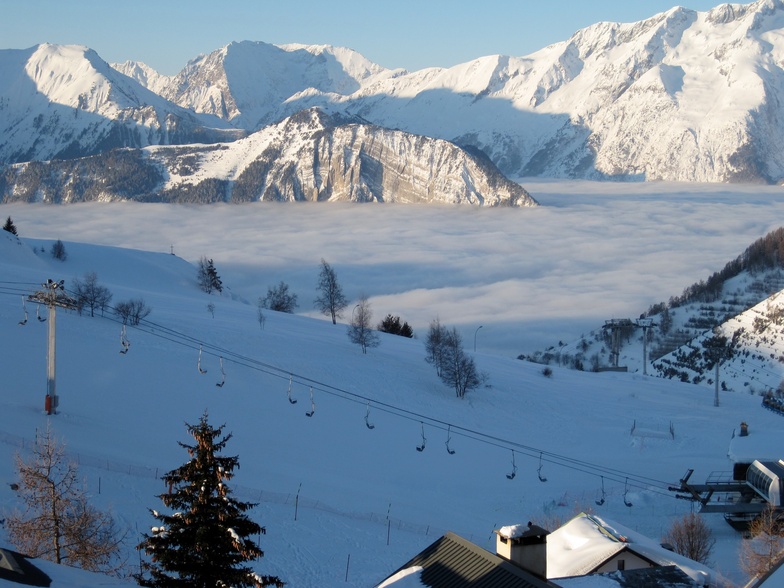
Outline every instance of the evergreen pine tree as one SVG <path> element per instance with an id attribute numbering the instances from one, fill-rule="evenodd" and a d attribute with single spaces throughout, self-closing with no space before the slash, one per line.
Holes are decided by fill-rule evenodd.
<path id="1" fill-rule="evenodd" d="M 18 235 L 17 230 L 10 216 L 8 216 L 6 221 L 2 229 L 13 234 L 14 235 Z"/>
<path id="2" fill-rule="evenodd" d="M 222 282 L 213 263 L 211 258 L 208 263 L 208 269 L 207 269 L 211 286 L 211 289 L 221 293 L 223 288 L 222 286 Z"/>
<path id="3" fill-rule="evenodd" d="M 264 553 L 250 537 L 263 531 L 260 526 L 244 514 L 256 504 L 236 501 L 226 483 L 233 478 L 233 470 L 239 466 L 238 456 L 229 457 L 216 455 L 224 449 L 232 434 L 223 435 L 223 426 L 215 428 L 208 424 L 206 411 L 197 425 L 186 424 L 189 434 L 196 440 L 194 445 L 179 443 L 192 456 L 188 462 L 162 476 L 170 490 L 159 497 L 172 514 L 162 514 L 152 509 L 152 514 L 159 522 L 137 547 L 151 557 L 151 562 L 142 562 L 142 572 L 135 578 L 142 586 L 212 588 L 223 586 L 283 586 L 283 582 L 275 576 L 258 576 L 246 563 L 262 557 Z"/>
<path id="4" fill-rule="evenodd" d="M 214 265 L 213 260 L 202 256 L 199 261 L 197 269 L 197 279 L 199 286 L 205 293 L 210 294 L 214 291 L 221 292 L 223 288 L 221 280 Z"/>

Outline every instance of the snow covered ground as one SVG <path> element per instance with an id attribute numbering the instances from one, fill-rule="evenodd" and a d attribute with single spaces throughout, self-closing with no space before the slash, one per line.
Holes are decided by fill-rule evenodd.
<path id="1" fill-rule="evenodd" d="M 493 550 L 495 528 L 533 520 L 545 527 L 587 508 L 656 540 L 691 505 L 665 490 L 692 467 L 695 481 L 732 467 L 726 455 L 734 431 L 746 420 L 752 434 L 780 430 L 783 418 L 761 408 L 758 396 L 727 393 L 717 409 L 707 388 L 629 374 L 595 374 L 558 370 L 546 378 L 541 366 L 515 360 L 515 355 L 574 338 L 612 316 L 634 316 L 722 266 L 783 219 L 779 188 L 763 187 L 525 182 L 525 187 L 544 205 L 538 209 L 507 210 L 406 206 L 260 205 L 203 207 L 115 204 L 63 206 L 3 205 L 0 217 L 12 216 L 23 243 L 0 235 L 0 366 L 4 377 L 0 399 L 0 509 L 14 505 L 12 455 L 49 420 L 75 456 L 97 505 L 111 509 L 127 532 L 129 566 L 139 562 L 133 546 L 153 522 L 146 509 L 161 507 L 159 474 L 184 462 L 185 422 L 194 423 L 204 411 L 234 434 L 227 451 L 240 457 L 236 491 L 241 498 L 260 502 L 254 514 L 268 532 L 259 538 L 265 553 L 257 568 L 297 586 L 373 586 L 448 530 Z M 410 322 L 422 339 L 431 318 L 459 329 L 490 385 L 458 400 L 424 360 L 423 340 L 386 336 L 366 355 L 348 341 L 345 326 L 318 319 L 312 309 L 319 259 L 332 263 L 349 299 L 368 293 L 377 320 L 391 312 Z M 70 280 L 92 270 L 114 294 L 114 303 L 141 295 L 153 310 L 144 327 L 128 329 L 131 350 L 122 356 L 117 321 L 58 312 L 57 386 L 62 412 L 49 418 L 44 413 L 47 326 L 35 321 L 35 305 L 26 303 L 32 319 L 23 327 L 21 296 L 49 278 Z M 739 536 L 716 514 L 709 517 L 716 538 L 715 569 L 739 582 L 744 579 L 738 567 Z M 282 279 L 299 295 L 301 315 L 268 313 L 263 331 L 256 319 L 255 300 Z M 194 263 L 201 254 L 212 258 L 230 294 L 207 296 L 196 289 Z M 64 240 L 69 259 L 61 263 L 40 252 L 58 238 Z M 201 344 L 206 375 L 195 368 Z M 223 357 L 226 385 L 217 386 Z M 295 405 L 286 400 L 290 377 Z M 603 481 L 607 500 L 598 506 Z M 674 437 L 653 433 L 673 429 Z"/>

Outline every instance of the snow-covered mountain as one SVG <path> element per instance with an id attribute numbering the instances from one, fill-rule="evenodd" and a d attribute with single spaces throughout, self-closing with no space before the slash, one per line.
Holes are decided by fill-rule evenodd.
<path id="1" fill-rule="evenodd" d="M 123 74 L 133 79 L 141 85 L 157 94 L 161 94 L 163 90 L 172 80 L 172 76 L 168 76 L 158 73 L 154 68 L 142 62 L 129 60 L 122 63 L 111 63 L 111 67 Z"/>
<path id="2" fill-rule="evenodd" d="M 10 166 L 0 177 L 0 201 L 38 201 L 60 203 L 100 200 L 134 199 L 148 201 L 201 202 L 220 202 L 277 201 L 426 202 L 496 206 L 533 206 L 537 204 L 520 185 L 505 178 L 492 163 L 480 154 L 474 155 L 450 142 L 331 117 L 316 109 L 309 109 L 263 129 L 242 140 L 218 146 L 156 147 L 143 150 L 117 150 L 87 158 L 48 162 L 32 162 Z"/>
<path id="3" fill-rule="evenodd" d="M 193 60 L 161 90 L 160 94 L 173 102 L 199 113 L 211 114 L 230 121 L 234 126 L 251 131 L 291 114 L 300 108 L 290 109 L 283 106 L 297 96 L 311 94 L 340 97 L 350 96 L 376 79 L 391 76 L 392 72 L 368 60 L 356 52 L 346 48 L 317 45 L 273 45 L 265 43 L 245 41 L 228 45 L 207 55 L 203 55 Z M 331 100 L 320 100 L 322 106 Z"/>
<path id="4" fill-rule="evenodd" d="M 243 135 L 219 119 L 195 114 L 167 101 L 111 67 L 93 51 L 85 47 L 42 44 L 26 50 L 0 50 L 0 162 L 7 162 L 79 157 L 125 146 L 139 147 L 154 144 L 173 144 L 233 140 Z"/>
<path id="5" fill-rule="evenodd" d="M 748 5 L 723 4 L 705 13 L 678 7 L 635 24 L 599 23 L 575 33 L 571 38 L 524 57 L 487 56 L 450 68 L 431 68 L 413 72 L 385 70 L 344 49 L 297 46 L 278 47 L 247 43 L 233 44 L 191 62 L 161 94 L 181 105 L 220 116 L 246 129 L 283 118 L 304 107 L 316 105 L 360 115 L 375 124 L 469 144 L 484 150 L 506 175 L 642 180 L 779 182 L 784 176 L 782 103 L 784 75 L 780 66 L 784 52 L 784 4 L 779 0 L 759 0 Z"/>
<path id="6" fill-rule="evenodd" d="M 11 50 L 0 52 L 0 161 L 10 162 L 98 153 L 115 146 L 214 142 L 220 125 L 233 128 L 236 138 L 316 105 L 326 112 L 360 117 L 374 125 L 447 140 L 484 151 L 505 175 L 595 179 L 764 182 L 776 183 L 784 180 L 784 116 L 779 105 L 784 102 L 784 3 L 780 0 L 758 0 L 750 4 L 724 4 L 704 13 L 677 7 L 637 23 L 599 23 L 576 32 L 571 38 L 524 57 L 492 55 L 449 68 L 429 68 L 413 72 L 385 69 L 347 48 L 305 45 L 274 45 L 249 41 L 234 43 L 192 60 L 176 77 L 161 76 L 143 64 L 128 62 L 112 68 L 86 47 L 43 45 L 25 51 Z"/>

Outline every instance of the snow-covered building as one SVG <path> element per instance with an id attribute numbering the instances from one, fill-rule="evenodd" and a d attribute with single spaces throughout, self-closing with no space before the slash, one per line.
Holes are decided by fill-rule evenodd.
<path id="1" fill-rule="evenodd" d="M 554 579 L 630 570 L 676 566 L 698 586 L 721 586 L 729 584 L 724 578 L 706 566 L 673 552 L 655 541 L 619 524 L 590 514 L 581 513 L 548 536 L 547 549 L 547 578 Z"/>
<path id="2" fill-rule="evenodd" d="M 674 553 L 652 540 L 622 526 L 582 512 L 551 534 L 534 524 L 505 526 L 497 530 L 496 554 L 489 552 L 452 533 L 447 533 L 388 577 L 378 588 L 425 586 L 433 588 L 532 587 L 591 588 L 620 588 L 648 586 L 659 588 L 681 588 L 689 586 L 727 586 L 732 584 L 706 566 Z"/>

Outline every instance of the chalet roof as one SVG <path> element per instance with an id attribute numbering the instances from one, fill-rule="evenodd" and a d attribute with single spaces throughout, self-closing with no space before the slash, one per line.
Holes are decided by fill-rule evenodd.
<path id="1" fill-rule="evenodd" d="M 662 566 L 656 567 L 617 571 L 573 578 L 562 578 L 557 581 L 562 588 L 590 588 L 592 579 L 596 581 L 596 588 L 690 588 L 699 585 L 686 574 L 676 566 Z"/>
<path id="2" fill-rule="evenodd" d="M 631 552 L 657 566 L 676 566 L 700 585 L 718 580 L 722 577 L 706 566 L 677 554 L 664 548 L 657 542 L 621 525 L 594 515 L 581 513 L 566 524 L 548 535 L 547 548 L 547 569 L 549 578 L 560 578 L 585 575 L 594 573 L 604 564 L 622 551 Z"/>
<path id="3" fill-rule="evenodd" d="M 448 532 L 413 558 L 389 577 L 409 568 L 421 568 L 420 580 L 423 585 L 432 588 L 552 588 L 558 586 L 537 577 L 506 560 L 452 533 Z"/>
<path id="4" fill-rule="evenodd" d="M 21 585 L 47 587 L 51 585 L 51 579 L 43 572 L 27 560 L 27 558 L 21 554 L 7 549 L 0 548 L 0 580 L 16 583 Z"/>

